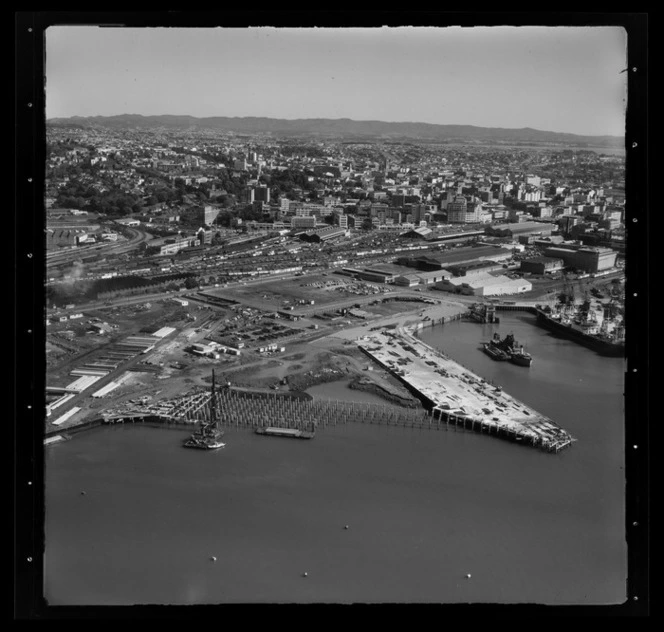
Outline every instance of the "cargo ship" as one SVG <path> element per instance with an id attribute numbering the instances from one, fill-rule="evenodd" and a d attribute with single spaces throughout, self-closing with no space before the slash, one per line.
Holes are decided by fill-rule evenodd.
<path id="1" fill-rule="evenodd" d="M 224 447 L 225 443 L 221 441 L 224 433 L 219 427 L 217 412 L 214 371 L 212 373 L 212 381 L 210 405 L 210 421 L 202 420 L 196 432 L 191 435 L 184 443 L 184 447 L 190 448 L 210 450 L 218 449 Z"/>
<path id="2" fill-rule="evenodd" d="M 496 360 L 507 360 L 519 366 L 531 367 L 532 362 L 532 356 L 524 350 L 523 345 L 519 345 L 515 340 L 513 334 L 508 334 L 502 341 L 497 331 L 492 339 L 489 343 L 484 343 L 483 347 L 486 353 Z"/>
<path id="3" fill-rule="evenodd" d="M 564 337 L 589 348 L 604 356 L 617 357 L 625 356 L 624 328 L 620 325 L 616 326 L 613 332 L 608 333 L 606 323 L 599 325 L 590 322 L 582 310 L 570 313 L 559 307 L 546 311 L 538 306 L 536 310 L 536 321 L 538 325 Z"/>
<path id="4" fill-rule="evenodd" d="M 506 361 L 510 359 L 509 354 L 495 346 L 490 343 L 483 343 L 483 349 L 488 356 L 497 361 Z"/>

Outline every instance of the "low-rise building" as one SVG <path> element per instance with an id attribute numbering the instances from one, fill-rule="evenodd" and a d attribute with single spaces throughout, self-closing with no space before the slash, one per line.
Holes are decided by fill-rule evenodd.
<path id="1" fill-rule="evenodd" d="M 133 218 L 121 218 L 116 220 L 115 219 L 115 223 L 125 226 L 130 227 L 137 227 L 141 224 L 140 220 Z"/>

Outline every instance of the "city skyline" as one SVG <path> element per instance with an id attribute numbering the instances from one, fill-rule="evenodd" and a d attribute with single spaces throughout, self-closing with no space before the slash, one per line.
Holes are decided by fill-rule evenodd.
<path id="1" fill-rule="evenodd" d="M 110 116 L 126 114 L 281 118 L 290 120 L 323 118 L 362 121 L 409 122 L 514 129 L 531 128 L 546 131 L 596 136 L 624 136 L 626 93 L 626 31 L 617 27 L 526 27 L 323 29 L 246 28 L 242 29 L 158 29 L 78 27 L 50 27 L 46 32 L 46 115 L 48 119 L 78 116 Z"/>

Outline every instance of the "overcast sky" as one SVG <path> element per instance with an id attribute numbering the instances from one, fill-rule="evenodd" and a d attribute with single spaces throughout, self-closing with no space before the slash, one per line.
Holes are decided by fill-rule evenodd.
<path id="1" fill-rule="evenodd" d="M 233 29 L 133 28 L 69 27 L 50 27 L 46 32 L 46 118 L 124 114 L 185 114 L 195 116 L 260 116 L 276 118 L 349 118 L 357 120 L 405 121 L 512 128 L 530 127 L 543 130 L 592 135 L 623 135 L 626 100 L 626 33 L 619 27 L 537 27 L 318 29 L 254 28 Z"/>

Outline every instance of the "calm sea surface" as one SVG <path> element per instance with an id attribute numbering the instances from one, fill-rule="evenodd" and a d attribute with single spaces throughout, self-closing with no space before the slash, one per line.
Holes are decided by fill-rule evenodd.
<path id="1" fill-rule="evenodd" d="M 555 337 L 534 325 L 532 315 L 504 315 L 500 326 L 457 322 L 424 330 L 421 338 L 561 424 L 579 440 L 557 456 L 465 431 L 429 431 L 353 425 L 320 431 L 312 442 L 258 436 L 246 430 L 227 429 L 225 449 L 209 452 L 181 449 L 185 431 L 142 427 L 105 427 L 82 433 L 71 441 L 46 447 L 46 521 L 45 594 L 50 604 L 185 604 L 247 602 L 477 602 L 571 604 L 603 604 L 624 602 L 626 570 L 623 450 L 623 363 Z M 477 348 L 495 332 L 513 333 L 535 357 L 531 369 L 493 361 Z M 343 383 L 313 387 L 314 396 L 377 402 L 373 396 L 348 389 Z"/>

